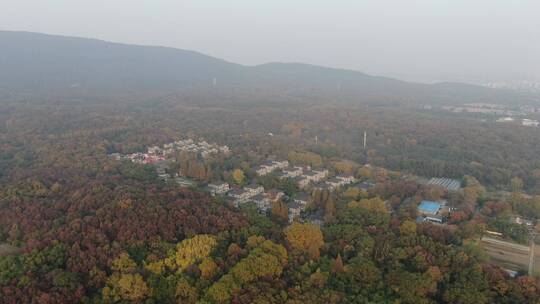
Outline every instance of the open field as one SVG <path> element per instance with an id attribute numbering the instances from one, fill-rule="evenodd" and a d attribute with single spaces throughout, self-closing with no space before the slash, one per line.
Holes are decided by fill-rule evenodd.
<path id="1" fill-rule="evenodd" d="M 481 241 L 481 245 L 490 257 L 492 262 L 506 269 L 517 271 L 529 271 L 530 266 L 533 273 L 540 272 L 540 249 L 536 244 L 535 247 L 527 246 L 484 236 Z M 531 260 L 531 250 L 533 250 L 533 259 Z"/>

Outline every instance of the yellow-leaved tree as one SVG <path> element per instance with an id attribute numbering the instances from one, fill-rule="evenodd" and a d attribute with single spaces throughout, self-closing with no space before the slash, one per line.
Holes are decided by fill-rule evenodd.
<path id="1" fill-rule="evenodd" d="M 260 278 L 269 276 L 274 277 L 279 277 L 282 273 L 283 267 L 287 262 L 288 257 L 286 249 L 282 245 L 276 244 L 269 240 L 265 240 L 250 251 L 249 255 L 236 264 L 229 272 L 223 276 L 209 288 L 206 297 L 213 303 L 229 303 L 233 295 L 242 289 L 245 284 L 255 281 Z M 257 244 L 260 239 L 252 239 L 252 245 Z"/>
<path id="2" fill-rule="evenodd" d="M 352 201 L 348 203 L 348 207 L 351 208 L 359 207 L 372 211 L 384 213 L 387 213 L 388 211 L 382 199 L 378 197 L 373 197 L 375 198 L 367 199 L 363 199 L 359 201 Z"/>
<path id="3" fill-rule="evenodd" d="M 244 183 L 243 182 L 245 178 L 244 172 L 240 169 L 235 169 L 232 174 L 234 181 L 238 184 Z"/>
<path id="4" fill-rule="evenodd" d="M 137 264 L 131 259 L 127 253 L 123 253 L 112 262 L 111 268 L 113 272 L 107 280 L 106 285 L 102 291 L 102 297 L 105 302 L 111 302 L 128 301 L 139 302 L 145 299 L 150 294 L 150 290 L 146 284 L 141 274 L 135 273 Z"/>
<path id="5" fill-rule="evenodd" d="M 166 268 L 174 272 L 179 273 L 183 272 L 187 267 L 201 261 L 209 256 L 217 244 L 216 238 L 211 235 L 203 235 L 197 235 L 191 238 L 184 240 L 177 245 L 176 250 L 174 254 L 162 260 L 151 263 L 146 265 L 146 269 L 157 274 L 161 274 Z"/>
<path id="6" fill-rule="evenodd" d="M 307 253 L 311 259 L 318 259 L 320 255 L 320 249 L 324 246 L 324 241 L 322 233 L 319 227 L 309 223 L 298 223 L 296 222 L 291 225 L 285 229 L 285 233 L 286 239 L 292 249 L 303 253 Z"/>

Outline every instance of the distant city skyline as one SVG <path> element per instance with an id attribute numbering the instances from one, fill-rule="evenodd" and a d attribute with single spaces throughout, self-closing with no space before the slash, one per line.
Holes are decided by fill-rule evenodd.
<path id="1" fill-rule="evenodd" d="M 326 1 L 238 1 L 174 1 L 170 0 L 138 1 L 121 0 L 111 1 L 102 0 L 78 2 L 63 0 L 33 1 L 27 0 L 3 0 L 0 15 L 0 30 L 17 30 L 93 38 L 122 43 L 164 46 L 192 50 L 237 63 L 253 65 L 276 61 L 289 62 L 301 62 L 332 67 L 352 69 L 375 75 L 380 75 L 421 82 L 458 81 L 481 84 L 526 81 L 540 83 L 540 1 L 526 0 L 511 1 L 493 0 L 464 1 L 426 0 L 397 1 L 381 0 L 350 1 L 346 0 Z"/>

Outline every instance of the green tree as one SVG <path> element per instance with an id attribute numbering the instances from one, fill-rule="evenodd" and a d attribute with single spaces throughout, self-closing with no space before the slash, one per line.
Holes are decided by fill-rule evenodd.
<path id="1" fill-rule="evenodd" d="M 408 236 L 415 235 L 416 233 L 416 223 L 410 220 L 405 220 L 400 226 L 399 231 L 400 229 L 400 234 L 403 236 Z"/>
<path id="2" fill-rule="evenodd" d="M 523 188 L 523 181 L 522 179 L 518 177 L 513 177 L 515 178 L 512 178 L 510 183 L 510 187 L 513 192 L 521 192 Z"/>

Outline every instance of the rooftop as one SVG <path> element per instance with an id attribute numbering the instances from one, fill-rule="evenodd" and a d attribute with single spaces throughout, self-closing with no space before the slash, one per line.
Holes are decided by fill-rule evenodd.
<path id="1" fill-rule="evenodd" d="M 304 206 L 295 201 L 293 201 L 289 203 L 288 206 L 291 209 L 299 209 L 303 207 Z"/>
<path id="2" fill-rule="evenodd" d="M 294 198 L 296 200 L 309 201 L 310 197 L 308 194 L 304 193 L 301 193 Z"/>
<path id="3" fill-rule="evenodd" d="M 240 195 L 244 194 L 246 192 L 245 190 L 236 188 L 229 192 L 229 196 L 233 196 Z"/>
<path id="4" fill-rule="evenodd" d="M 341 181 L 342 180 L 336 177 L 333 177 L 329 179 L 328 182 L 333 183 L 340 183 Z"/>
<path id="5" fill-rule="evenodd" d="M 451 191 L 455 191 L 460 189 L 461 187 L 461 183 L 459 180 L 448 178 L 431 178 L 428 182 L 427 184 L 432 185 L 437 185 L 445 188 Z"/>
<path id="6" fill-rule="evenodd" d="M 423 200 L 425 201 L 421 201 L 420 205 L 418 206 L 418 210 L 422 212 L 430 213 L 434 214 L 438 212 L 440 210 L 441 206 L 441 204 L 433 201 L 431 201 Z"/>
<path id="7" fill-rule="evenodd" d="M 261 201 L 266 200 L 266 198 L 263 194 L 259 194 L 254 196 L 250 199 L 253 201 Z"/>

